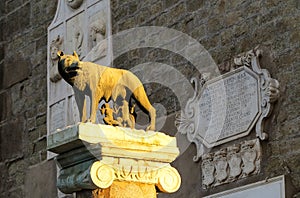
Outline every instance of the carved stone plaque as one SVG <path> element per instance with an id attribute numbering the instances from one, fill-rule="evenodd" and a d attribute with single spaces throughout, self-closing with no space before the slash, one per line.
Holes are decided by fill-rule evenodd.
<path id="1" fill-rule="evenodd" d="M 207 81 L 203 79 L 193 78 L 192 80 L 195 84 L 195 90 L 193 98 L 189 99 L 185 108 L 181 115 L 176 121 L 176 125 L 180 133 L 186 134 L 189 141 L 195 143 L 197 148 L 197 154 L 194 158 L 194 161 L 198 161 L 206 148 L 210 148 L 248 135 L 255 126 L 256 135 L 262 140 L 267 139 L 267 134 L 264 130 L 264 119 L 269 116 L 272 110 L 272 103 L 276 101 L 279 96 L 279 84 L 277 80 L 270 77 L 269 72 L 265 69 L 261 69 L 259 62 L 260 50 L 256 49 L 241 54 L 234 58 L 233 65 L 231 65 L 232 71 L 213 79 Z"/>
<path id="2" fill-rule="evenodd" d="M 233 138 L 246 135 L 249 133 L 252 128 L 253 124 L 261 113 L 259 103 L 259 76 L 257 75 L 247 67 L 242 67 L 234 71 L 207 82 L 204 86 L 198 105 L 199 105 L 199 133 L 203 139 L 203 143 L 208 147 L 226 142 Z"/>

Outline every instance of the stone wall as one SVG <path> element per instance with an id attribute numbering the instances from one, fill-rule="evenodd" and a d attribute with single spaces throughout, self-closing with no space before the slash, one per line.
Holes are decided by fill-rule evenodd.
<path id="1" fill-rule="evenodd" d="M 229 184 L 220 186 L 207 190 L 201 189 L 201 163 L 192 163 L 192 157 L 196 153 L 193 144 L 172 164 L 178 169 L 182 176 L 182 187 L 177 193 L 170 195 L 162 195 L 158 197 L 196 197 L 211 194 L 268 178 L 284 174 L 291 183 L 289 187 L 293 187 L 300 191 L 300 155 L 299 120 L 300 104 L 299 100 L 300 90 L 299 86 L 300 66 L 299 46 L 300 42 L 300 4 L 297 0 L 282 1 L 274 0 L 266 1 L 262 0 L 252 1 L 236 0 L 232 1 L 218 0 L 211 1 L 195 0 L 181 0 L 171 1 L 165 0 L 133 1 L 123 1 L 111 0 L 113 34 L 122 32 L 124 30 L 141 26 L 162 26 L 175 29 L 189 35 L 198 41 L 209 51 L 216 63 L 220 64 L 238 54 L 252 49 L 259 44 L 263 50 L 263 55 L 261 61 L 261 66 L 269 70 L 272 77 L 279 81 L 281 95 L 271 115 L 268 119 L 265 127 L 270 136 L 268 141 L 262 143 L 263 155 L 261 172 L 256 176 Z M 129 51 L 114 60 L 114 66 L 129 69 L 138 64 L 150 61 L 168 64 L 182 72 L 187 79 L 197 75 L 188 61 L 174 53 L 162 49 L 144 48 Z M 180 108 L 173 93 L 165 87 L 157 84 L 150 84 L 145 87 L 152 103 L 160 103 L 164 105 L 170 118 L 164 127 L 164 130 L 174 134 L 174 114 Z M 251 139 L 256 136 L 252 132 Z M 238 140 L 232 143 L 242 141 Z"/>
<path id="2" fill-rule="evenodd" d="M 263 155 L 261 172 L 257 175 L 231 184 L 219 186 L 209 190 L 202 190 L 201 185 L 201 163 L 194 163 L 191 158 L 196 154 L 195 145 L 190 145 L 173 164 L 178 170 L 182 177 L 182 186 L 177 193 L 170 195 L 159 194 L 159 197 L 199 197 L 279 175 L 285 174 L 296 191 L 300 191 L 300 155 L 299 118 L 300 106 L 299 102 L 300 60 L 300 3 L 296 0 L 281 1 L 277 0 L 261 0 L 253 1 L 235 0 L 231 1 L 219 0 L 208 1 L 200 0 L 149 0 L 145 1 L 131 0 L 111 0 L 113 34 L 135 27 L 152 25 L 172 28 L 189 35 L 197 40 L 207 49 L 218 64 L 240 53 L 261 45 L 264 50 L 262 61 L 262 67 L 268 69 L 273 77 L 279 81 L 281 94 L 272 114 L 266 124 L 266 130 L 270 136 L 268 141 L 263 142 Z M 55 179 L 56 175 L 54 161 L 46 161 L 46 100 L 47 88 L 46 84 L 47 28 L 54 17 L 57 1 L 35 0 L 7 0 L 0 2 L 0 135 L 0 197 L 56 197 Z M 150 61 L 168 64 L 179 70 L 188 80 L 195 75 L 200 75 L 187 60 L 180 56 L 167 50 L 148 48 L 143 48 L 130 51 L 117 58 L 114 62 L 114 66 L 129 69 L 138 64 Z M 175 115 L 181 108 L 172 90 L 158 84 L 147 84 L 146 88 L 152 103 L 160 103 L 165 107 L 168 117 L 167 121 L 162 130 L 174 135 L 177 131 L 174 125 Z"/>
<path id="3" fill-rule="evenodd" d="M 4 0 L 0 2 L 0 109 L 0 197 L 56 197 L 55 181 L 56 175 L 55 165 L 53 161 L 47 161 L 46 144 L 46 136 L 47 132 L 46 127 L 47 89 L 46 79 L 47 69 L 47 29 L 54 16 L 56 9 L 57 1 L 37 0 L 28 1 L 18 0 Z"/>

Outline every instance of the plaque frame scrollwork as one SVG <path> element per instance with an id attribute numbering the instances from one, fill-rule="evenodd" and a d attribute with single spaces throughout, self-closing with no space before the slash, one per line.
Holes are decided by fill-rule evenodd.
<path id="1" fill-rule="evenodd" d="M 177 118 L 175 123 L 177 128 L 180 133 L 186 135 L 188 140 L 196 145 L 197 153 L 193 159 L 195 162 L 199 161 L 206 149 L 246 136 L 252 131 L 255 125 L 256 136 L 261 140 L 267 140 L 268 136 L 267 132 L 264 129 L 265 119 L 271 114 L 272 110 L 273 104 L 279 97 L 279 82 L 275 79 L 271 78 L 270 74 L 267 69 L 262 69 L 260 65 L 259 60 L 262 54 L 262 51 L 258 47 L 254 49 L 244 53 L 240 54 L 234 58 L 233 65 L 230 67 L 236 69 L 216 78 L 221 79 L 226 75 L 227 76 L 233 74 L 242 67 L 253 72 L 257 78 L 258 86 L 258 100 L 259 112 L 256 117 L 252 120 L 252 124 L 248 130 L 248 133 L 242 133 L 221 141 L 217 141 L 211 144 L 207 144 L 205 137 L 201 137 L 199 122 L 199 116 L 198 116 L 200 112 L 199 108 L 200 100 L 202 96 L 205 86 L 215 79 L 208 80 L 204 78 L 192 78 L 191 81 L 195 86 L 195 89 L 193 97 L 187 101 L 185 108 Z"/>

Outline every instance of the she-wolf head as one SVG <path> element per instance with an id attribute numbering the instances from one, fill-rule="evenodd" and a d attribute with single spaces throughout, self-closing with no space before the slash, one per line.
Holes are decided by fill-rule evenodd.
<path id="1" fill-rule="evenodd" d="M 64 51 L 59 50 L 57 53 L 57 54 L 59 61 L 60 61 L 64 60 L 65 64 L 65 68 L 66 67 L 70 66 L 73 62 L 79 62 L 80 60 L 78 54 L 74 51 L 72 55 L 67 55 L 62 52 Z"/>

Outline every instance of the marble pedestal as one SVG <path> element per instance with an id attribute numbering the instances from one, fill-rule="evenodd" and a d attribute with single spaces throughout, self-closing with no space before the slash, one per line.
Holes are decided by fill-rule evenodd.
<path id="1" fill-rule="evenodd" d="M 92 197 L 117 197 L 122 194 L 122 197 L 156 197 L 156 188 L 163 192 L 170 193 L 177 191 L 180 187 L 181 179 L 179 173 L 169 163 L 175 160 L 179 153 L 176 143 L 176 138 L 164 134 L 159 132 L 147 131 L 118 127 L 114 127 L 100 124 L 80 123 L 80 124 L 68 127 L 54 134 L 48 135 L 48 150 L 58 154 L 56 160 L 60 168 L 57 186 L 62 192 L 67 193 L 78 192 L 78 195 L 86 190 L 92 194 Z"/>

